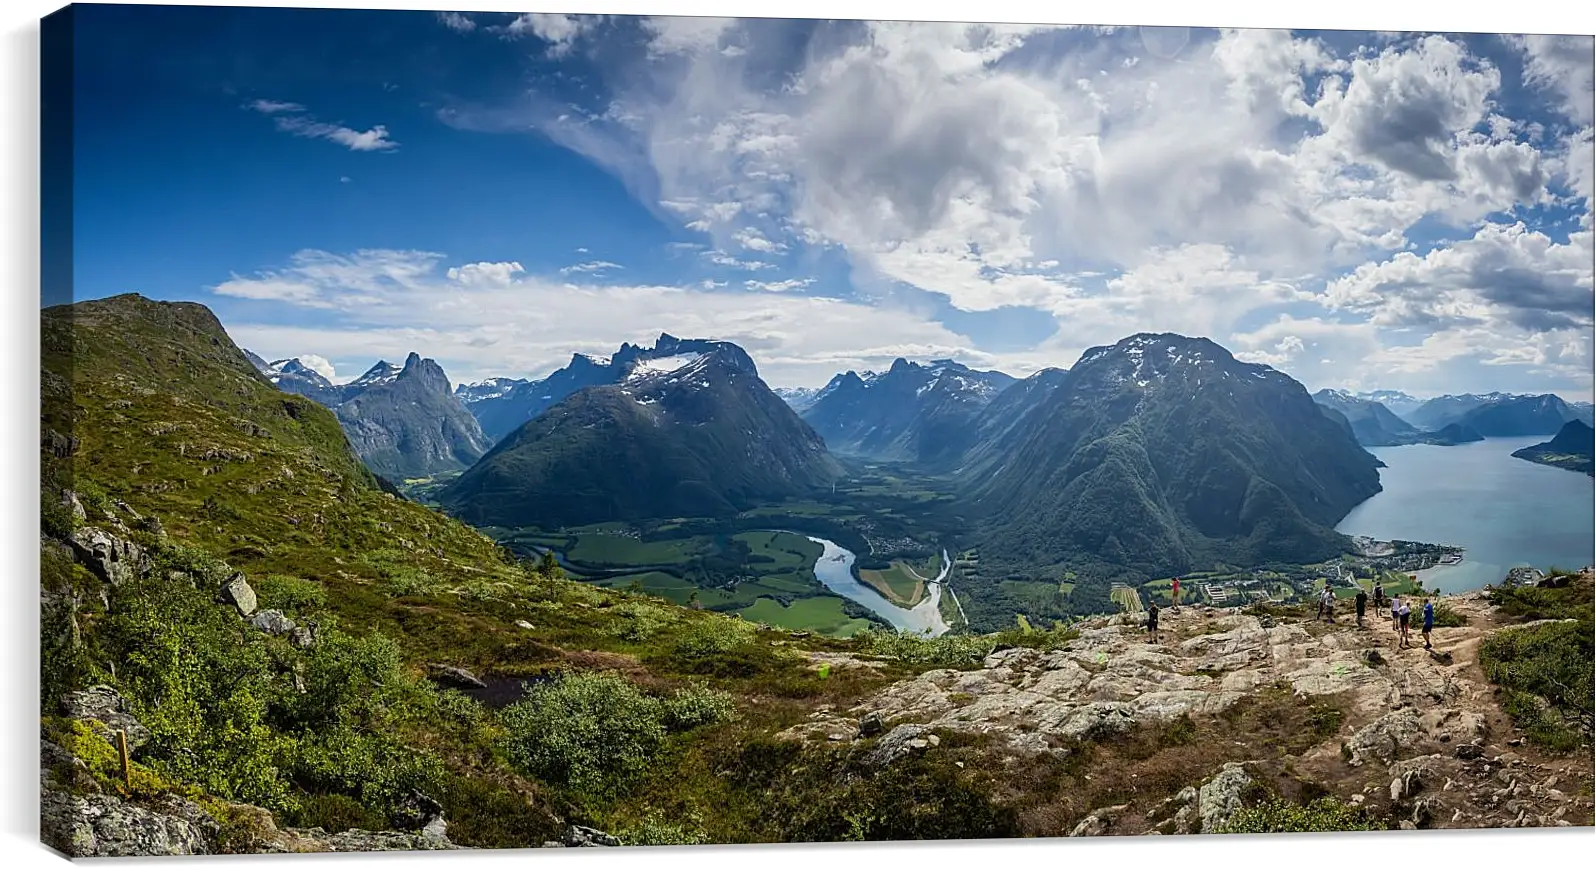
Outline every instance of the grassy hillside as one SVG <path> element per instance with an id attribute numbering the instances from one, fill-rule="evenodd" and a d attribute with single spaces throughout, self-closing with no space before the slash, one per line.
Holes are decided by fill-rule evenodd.
<path id="1" fill-rule="evenodd" d="M 403 824 L 407 796 L 418 791 L 442 803 L 455 842 L 478 846 L 536 846 L 573 821 L 612 830 L 630 842 L 749 841 L 828 837 L 831 815 L 793 815 L 792 805 L 837 806 L 829 777 L 850 762 L 832 752 L 814 756 L 816 777 L 789 784 L 779 800 L 767 792 L 772 777 L 815 752 L 771 742 L 768 735 L 803 720 L 818 705 L 844 706 L 919 663 L 829 673 L 814 667 L 805 650 L 866 649 L 874 640 L 796 639 L 741 619 L 561 579 L 557 568 L 518 563 L 487 538 L 455 520 L 386 492 L 356 458 L 331 413 L 307 399 L 281 393 L 258 375 L 206 308 L 126 296 L 43 311 L 42 407 L 43 723 L 45 736 L 86 760 L 103 787 L 142 802 L 173 792 L 197 798 L 223 822 L 223 848 L 249 852 L 252 842 L 239 802 L 266 807 L 280 824 L 378 830 Z M 845 790 L 850 806 L 905 819 L 901 831 L 926 837 L 971 830 L 967 805 L 985 801 L 967 773 L 949 769 L 905 774 L 909 780 Z M 118 689 L 152 737 L 134 749 L 135 788 L 126 790 L 98 738 L 58 715 L 61 694 L 99 683 Z M 147 552 L 148 569 L 114 586 L 87 570 L 61 541 L 89 526 Z M 310 643 L 258 630 L 216 597 L 236 570 L 256 589 L 260 604 L 314 631 Z M 433 662 L 469 668 L 495 685 L 530 679 L 537 687 L 518 704 L 493 705 L 424 677 Z M 956 795 L 946 808 L 909 812 L 912 799 Z M 798 615 L 807 622 L 827 617 L 849 634 L 842 612 Z M 749 540 L 772 558 L 787 558 L 769 539 Z M 82 516 L 61 500 L 66 489 L 76 493 Z M 749 775 L 727 778 L 727 764 Z"/>

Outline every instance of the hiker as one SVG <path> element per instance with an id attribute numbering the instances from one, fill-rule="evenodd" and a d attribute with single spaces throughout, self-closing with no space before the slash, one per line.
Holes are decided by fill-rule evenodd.
<path id="1" fill-rule="evenodd" d="M 1376 612 L 1384 606 L 1385 600 L 1383 585 L 1377 578 L 1373 588 L 1373 604 Z"/>
<path id="2" fill-rule="evenodd" d="M 1433 602 L 1428 598 L 1426 598 L 1423 605 L 1423 616 L 1422 633 L 1424 640 L 1424 646 L 1426 650 L 1432 650 L 1431 635 L 1434 624 L 1435 616 Z"/>
<path id="3" fill-rule="evenodd" d="M 1179 578 L 1174 578 L 1172 582 L 1171 594 L 1172 610 L 1178 611 L 1180 600 L 1180 582 Z"/>
<path id="4" fill-rule="evenodd" d="M 1333 612 L 1335 597 L 1334 593 L 1328 580 L 1321 594 L 1323 612 L 1327 622 L 1334 624 L 1335 622 Z"/>
<path id="5" fill-rule="evenodd" d="M 1329 590 L 1329 584 L 1327 580 L 1325 586 L 1318 594 L 1318 608 L 1316 613 L 1315 622 L 1324 618 L 1328 605 L 1326 594 Z"/>
<path id="6" fill-rule="evenodd" d="M 1151 602 L 1148 609 L 1146 625 L 1148 633 L 1156 643 L 1157 638 L 1159 610 L 1155 602 Z"/>
<path id="7" fill-rule="evenodd" d="M 1401 604 L 1399 595 L 1393 595 L 1390 599 L 1390 606 L 1392 626 L 1394 632 L 1400 632 L 1400 628 L 1399 621 Z"/>
<path id="8" fill-rule="evenodd" d="M 1357 624 L 1359 628 L 1363 628 L 1366 607 L 1368 599 L 1367 593 L 1360 587 L 1355 597 L 1355 607 Z"/>
<path id="9" fill-rule="evenodd" d="M 1405 601 L 1401 604 L 1399 611 L 1400 635 L 1400 644 L 1401 648 L 1409 648 L 1410 605 Z"/>

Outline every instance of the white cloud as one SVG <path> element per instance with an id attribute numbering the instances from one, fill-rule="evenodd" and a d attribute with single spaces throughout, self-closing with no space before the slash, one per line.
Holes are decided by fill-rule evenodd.
<path id="1" fill-rule="evenodd" d="M 597 273 L 609 270 L 622 269 L 622 265 L 606 261 L 594 260 L 561 268 L 561 272 L 566 274 L 577 273 Z"/>
<path id="2" fill-rule="evenodd" d="M 404 251 L 365 251 L 345 256 L 304 251 L 285 267 L 218 285 L 214 292 L 250 298 L 264 298 L 337 311 L 337 318 L 300 326 L 254 322 L 227 322 L 228 332 L 243 344 L 267 356 L 315 354 L 359 368 L 377 358 L 398 358 L 415 349 L 441 361 L 456 382 L 498 375 L 539 375 L 565 362 L 573 351 L 610 353 L 623 341 L 650 343 L 660 332 L 735 340 L 753 355 L 768 383 L 821 385 L 840 369 L 882 367 L 897 356 L 940 357 L 993 361 L 962 337 L 914 312 L 798 295 L 637 285 L 611 286 L 577 285 L 524 274 L 512 263 L 478 263 L 441 271 L 438 255 Z M 464 274 L 489 275 L 507 280 L 461 281 Z"/>
<path id="3" fill-rule="evenodd" d="M 657 55 L 688 54 L 715 49 L 724 34 L 736 26 L 736 19 L 707 17 L 665 16 L 644 19 L 643 26 L 651 35 L 648 47 L 651 53 Z M 727 49 L 741 49 L 728 45 Z"/>
<path id="4" fill-rule="evenodd" d="M 468 285 L 501 286 L 509 283 L 516 275 L 524 273 L 524 269 L 519 262 L 480 262 L 449 268 L 446 273 L 449 279 Z"/>
<path id="5" fill-rule="evenodd" d="M 457 32 L 468 33 L 476 30 L 477 24 L 470 14 L 454 11 L 441 11 L 436 13 L 440 22 L 448 28 Z"/>
<path id="6" fill-rule="evenodd" d="M 385 125 L 377 125 L 370 129 L 362 131 L 341 125 L 321 122 L 308 114 L 305 106 L 296 103 L 262 100 L 256 100 L 246 105 L 250 109 L 274 117 L 277 129 L 302 137 L 326 139 L 342 145 L 354 151 L 387 151 L 397 148 L 399 143 L 391 139 Z"/>
<path id="7" fill-rule="evenodd" d="M 770 282 L 751 280 L 744 281 L 745 286 L 751 290 L 779 293 L 803 289 L 813 284 L 813 279 L 790 279 Z"/>
<path id="8" fill-rule="evenodd" d="M 1582 124 L 1591 124 L 1596 113 L 1596 78 L 1593 74 L 1596 40 L 1587 35 L 1529 35 L 1509 38 L 1525 55 L 1525 83 L 1552 91 L 1561 97 L 1560 109 L 1571 119 Z"/>
<path id="9" fill-rule="evenodd" d="M 530 34 L 548 44 L 547 53 L 550 58 L 563 57 L 571 52 L 579 39 L 602 23 L 603 16 L 554 13 L 528 13 L 519 15 L 504 29 L 510 34 L 518 36 Z"/>
<path id="10" fill-rule="evenodd" d="M 297 357 L 301 364 L 329 380 L 336 383 L 337 373 L 333 364 L 326 358 L 317 354 L 298 354 Z"/>

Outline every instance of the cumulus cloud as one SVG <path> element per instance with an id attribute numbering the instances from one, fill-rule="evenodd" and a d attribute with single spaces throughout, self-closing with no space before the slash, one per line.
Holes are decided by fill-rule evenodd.
<path id="1" fill-rule="evenodd" d="M 300 354 L 296 356 L 301 364 L 331 381 L 336 382 L 337 374 L 335 367 L 328 359 L 317 354 Z"/>
<path id="2" fill-rule="evenodd" d="M 1571 119 L 1582 124 L 1590 124 L 1596 114 L 1596 77 L 1593 73 L 1593 59 L 1596 55 L 1596 39 L 1583 35 L 1529 35 L 1509 38 L 1524 54 L 1525 60 L 1524 80 L 1527 84 L 1554 92 L 1561 98 L 1560 108 Z"/>
<path id="3" fill-rule="evenodd" d="M 572 51 L 579 39 L 596 28 L 603 20 L 603 16 L 554 13 L 529 13 L 517 15 L 511 23 L 505 26 L 505 32 L 514 36 L 532 35 L 546 43 L 548 56 L 552 58 L 563 57 Z"/>
<path id="4" fill-rule="evenodd" d="M 436 13 L 439 20 L 444 26 L 457 32 L 468 33 L 476 30 L 477 24 L 470 14 L 454 11 L 442 11 Z"/>
<path id="5" fill-rule="evenodd" d="M 623 269 L 621 265 L 611 262 L 599 260 L 595 260 L 564 267 L 560 271 L 565 274 L 578 273 L 598 273 L 610 270 Z"/>

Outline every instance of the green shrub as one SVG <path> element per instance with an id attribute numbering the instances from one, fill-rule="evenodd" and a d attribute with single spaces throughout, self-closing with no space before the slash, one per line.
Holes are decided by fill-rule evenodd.
<path id="1" fill-rule="evenodd" d="M 667 822 L 657 812 L 636 825 L 620 829 L 616 836 L 627 846 L 699 845 L 706 843 L 710 840 L 700 827 L 700 819 L 694 814 L 688 814 L 685 819 L 686 824 Z"/>
<path id="2" fill-rule="evenodd" d="M 1468 625 L 1468 618 L 1453 608 L 1449 603 L 1443 602 L 1434 607 L 1434 626 L 1443 628 L 1460 627 Z"/>
<path id="3" fill-rule="evenodd" d="M 735 715 L 735 703 L 731 695 L 727 692 L 700 686 L 676 690 L 665 702 L 666 726 L 675 731 L 682 731 L 731 720 Z"/>
<path id="4" fill-rule="evenodd" d="M 643 693 L 634 683 L 614 673 L 577 673 L 533 688 L 523 700 L 509 706 L 501 713 L 507 734 L 507 753 L 514 762 L 534 776 L 590 797 L 603 797 L 644 771 L 666 736 L 665 717 L 660 701 Z"/>
<path id="5" fill-rule="evenodd" d="M 660 605 L 645 601 L 629 601 L 613 608 L 610 612 L 619 619 L 612 630 L 614 634 L 624 640 L 638 642 L 649 640 L 665 629 L 678 621 L 677 615 L 670 609 Z"/>
<path id="6" fill-rule="evenodd" d="M 262 607 L 278 609 L 290 614 L 295 615 L 321 609 L 327 604 L 326 590 L 320 583 L 291 576 L 278 574 L 270 574 L 252 581 L 252 585 L 256 591 Z"/>
<path id="7" fill-rule="evenodd" d="M 1267 833 L 1375 830 L 1379 827 L 1371 822 L 1361 810 L 1328 797 L 1318 799 L 1306 804 L 1300 804 L 1275 797 L 1257 805 L 1241 809 L 1216 833 Z"/>
<path id="8" fill-rule="evenodd" d="M 906 633 L 869 630 L 855 637 L 862 648 L 870 654 L 898 661 L 904 664 L 954 668 L 975 668 L 997 647 L 997 640 L 992 635 L 945 635 L 935 638 Z"/>
<path id="9" fill-rule="evenodd" d="M 1547 748 L 1565 752 L 1587 744 L 1592 722 L 1593 660 L 1592 622 L 1586 619 L 1501 630 L 1485 639 L 1480 648 L 1480 664 L 1489 679 L 1504 688 L 1503 708 L 1530 739 Z"/>

